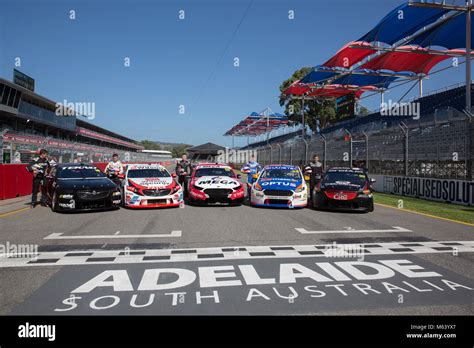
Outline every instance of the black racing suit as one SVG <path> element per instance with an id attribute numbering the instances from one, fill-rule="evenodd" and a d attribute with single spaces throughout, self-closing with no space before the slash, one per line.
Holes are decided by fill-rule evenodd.
<path id="1" fill-rule="evenodd" d="M 178 180 L 179 184 L 183 187 L 183 191 L 186 196 L 187 194 L 187 189 L 188 191 L 187 184 L 187 176 L 191 174 L 192 170 L 192 166 L 191 162 L 186 160 L 187 161 L 182 160 L 178 162 L 176 166 L 175 171 L 178 176 Z"/>
<path id="2" fill-rule="evenodd" d="M 311 169 L 310 184 L 310 194 L 311 200 L 313 195 L 313 190 L 316 185 L 321 178 L 323 174 L 323 165 L 322 163 L 318 161 L 319 162 L 309 162 L 309 164 L 305 167 L 310 167 Z"/>
<path id="3" fill-rule="evenodd" d="M 37 195 L 39 187 L 41 186 L 41 204 L 44 205 L 46 204 L 46 183 L 44 178 L 46 171 L 50 168 L 50 164 L 48 160 L 43 158 L 39 157 L 28 164 L 27 170 L 33 173 L 32 189 L 32 193 L 31 202 L 32 206 L 36 205 L 37 199 Z"/>

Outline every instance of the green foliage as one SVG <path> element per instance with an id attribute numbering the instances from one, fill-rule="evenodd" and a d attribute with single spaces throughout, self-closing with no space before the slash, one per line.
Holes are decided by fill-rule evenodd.
<path id="1" fill-rule="evenodd" d="M 319 119 L 321 128 L 325 127 L 330 120 L 334 119 L 336 114 L 335 109 L 335 99 L 323 99 L 319 100 L 313 99 L 313 100 L 304 100 L 304 117 L 305 123 L 314 131 L 317 127 L 317 120 Z M 301 123 L 302 119 L 302 101 L 298 99 L 292 99 L 286 96 L 281 96 L 279 101 L 281 106 L 285 107 L 285 113 L 291 121 Z M 283 82 L 280 86 L 280 91 L 282 92 L 290 86 L 294 82 L 297 80 L 301 80 L 304 76 L 311 72 L 312 68 L 310 67 L 303 67 L 293 73 L 291 77 Z"/>

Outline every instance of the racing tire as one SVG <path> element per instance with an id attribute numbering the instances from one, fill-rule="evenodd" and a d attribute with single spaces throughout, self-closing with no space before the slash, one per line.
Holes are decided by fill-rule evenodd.
<path id="1" fill-rule="evenodd" d="M 244 198 L 240 199 L 238 199 L 231 203 L 232 206 L 241 206 L 244 202 Z"/>
<path id="2" fill-rule="evenodd" d="M 57 206 L 58 202 L 57 204 L 58 199 L 56 191 L 53 195 L 53 196 L 51 200 L 51 208 L 52 212 L 57 212 L 58 210 Z"/>

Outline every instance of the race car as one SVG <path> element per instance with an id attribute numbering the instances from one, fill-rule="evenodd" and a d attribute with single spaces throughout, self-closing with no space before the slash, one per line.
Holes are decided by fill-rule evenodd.
<path id="1" fill-rule="evenodd" d="M 122 183 L 123 199 L 123 206 L 130 208 L 149 208 L 178 207 L 184 203 L 182 187 L 174 180 L 175 174 L 171 175 L 166 168 L 159 164 L 130 164 L 126 167 L 124 179 Z"/>
<path id="2" fill-rule="evenodd" d="M 241 176 L 236 174 L 229 165 L 217 163 L 201 163 L 196 166 L 193 171 L 190 179 L 188 183 L 188 202 L 191 204 L 222 204 L 241 205 L 244 199 L 244 186 L 240 181 Z"/>
<path id="3" fill-rule="evenodd" d="M 89 164 L 66 163 L 54 165 L 45 177 L 47 196 L 46 201 L 53 211 L 90 211 L 95 210 L 118 209 L 121 202 L 121 194 L 119 188 L 101 172 L 99 168 Z"/>
<path id="4" fill-rule="evenodd" d="M 371 185 L 375 180 L 370 180 L 367 174 L 363 169 L 359 168 L 340 167 L 328 169 L 323 177 L 314 188 L 313 195 L 313 207 L 317 209 L 352 210 L 358 211 L 369 212 L 374 211 L 374 206 Z"/>
<path id="5" fill-rule="evenodd" d="M 302 208 L 307 206 L 307 200 L 308 194 L 306 182 L 299 167 L 291 165 L 269 165 L 264 167 L 257 179 L 253 184 L 251 188 L 250 199 L 251 206 L 275 207 L 296 208 Z"/>

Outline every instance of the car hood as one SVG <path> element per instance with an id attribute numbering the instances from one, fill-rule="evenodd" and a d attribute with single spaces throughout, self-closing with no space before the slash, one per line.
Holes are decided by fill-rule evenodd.
<path id="1" fill-rule="evenodd" d="M 240 185 L 240 183 L 237 179 L 226 176 L 202 176 L 204 177 L 195 178 L 193 184 L 203 188 L 233 188 L 239 185 Z"/>
<path id="2" fill-rule="evenodd" d="M 261 186 L 263 189 L 282 190 L 293 190 L 295 189 L 302 184 L 302 180 L 289 179 L 271 178 L 263 178 L 265 179 L 260 179 L 258 182 Z"/>
<path id="3" fill-rule="evenodd" d="M 62 189 L 72 190 L 81 189 L 93 189 L 108 190 L 115 189 L 116 185 L 112 181 L 107 178 L 83 178 L 79 179 L 58 179 L 59 188 Z"/>
<path id="4" fill-rule="evenodd" d="M 169 186 L 172 185 L 173 181 L 174 181 L 172 177 L 152 177 L 148 178 L 129 178 L 128 180 L 133 184 L 139 187 L 150 188 L 164 188 Z"/>

